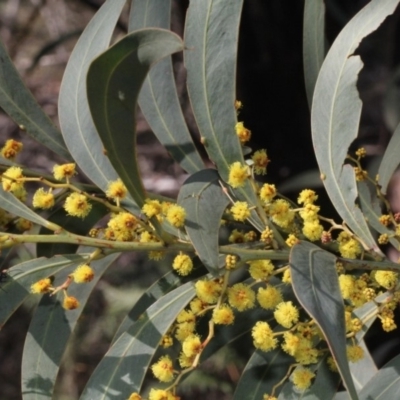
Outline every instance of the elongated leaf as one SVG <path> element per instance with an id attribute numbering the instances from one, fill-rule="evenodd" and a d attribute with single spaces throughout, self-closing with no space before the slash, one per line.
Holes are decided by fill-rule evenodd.
<path id="1" fill-rule="evenodd" d="M 56 273 L 65 267 L 77 262 L 83 262 L 88 258 L 88 254 L 72 254 L 70 255 L 56 256 L 49 259 L 43 257 L 27 261 L 16 265 L 9 269 L 6 281 L 1 284 L 0 297 L 0 325 L 1 327 L 12 314 L 30 294 L 30 286 L 37 281 Z"/>
<path id="2" fill-rule="evenodd" d="M 135 153 L 136 141 L 136 124 L 135 111 L 138 95 L 144 80 L 151 66 L 164 57 L 178 51 L 182 50 L 183 44 L 180 38 L 171 32 L 159 29 L 144 29 L 129 34 L 96 59 L 90 66 L 87 79 L 88 100 L 91 113 L 95 124 L 108 155 L 109 159 L 135 201 L 141 207 L 144 203 L 145 195 L 140 176 Z"/>
<path id="3" fill-rule="evenodd" d="M 323 0 L 306 0 L 304 7 L 303 32 L 303 60 L 305 83 L 307 98 L 310 109 L 311 107 L 313 94 L 318 75 L 325 56 L 325 5 Z"/>
<path id="4" fill-rule="evenodd" d="M 189 173 L 193 173 L 205 167 L 191 137 L 180 106 L 173 71 L 171 57 L 167 57 L 152 68 L 143 84 L 139 98 L 139 106 L 151 128 L 159 140 L 183 169 Z M 150 27 L 170 29 L 171 9 L 171 0 L 135 0 L 130 14 L 129 31 Z"/>
<path id="5" fill-rule="evenodd" d="M 151 306 L 133 326 L 117 340 L 102 360 L 92 375 L 81 397 L 82 400 L 93 398 L 100 400 L 111 400 L 117 398 L 125 399 L 133 392 L 140 392 L 144 377 L 162 336 L 173 322 L 178 314 L 195 295 L 193 284 L 189 282 L 164 296 Z"/>
<path id="6" fill-rule="evenodd" d="M 400 143 L 400 123 L 395 130 L 388 145 L 380 165 L 378 173 L 379 178 L 378 181 L 381 186 L 381 190 L 383 194 L 386 194 L 389 182 L 393 174 L 399 165 L 400 163 L 400 157 L 399 153 Z"/>
<path id="7" fill-rule="evenodd" d="M 346 351 L 346 332 L 344 316 L 344 305 L 339 286 L 336 267 L 336 257 L 332 254 L 327 252 L 308 242 L 301 242 L 292 248 L 290 259 L 290 268 L 292 280 L 292 285 L 297 298 L 306 311 L 316 322 L 324 335 L 332 354 L 336 361 L 338 368 L 351 399 L 358 399 L 357 393 L 351 376 Z"/>
<path id="8" fill-rule="evenodd" d="M 208 169 L 199 172 L 193 175 L 186 180 L 180 191 L 178 198 L 178 203 L 185 208 L 186 214 L 185 225 L 186 231 L 190 238 L 195 248 L 198 255 L 211 274 L 218 274 L 219 240 L 219 231 L 221 218 L 224 211 L 229 203 L 229 199 L 223 192 L 221 187 L 218 182 L 220 178 L 217 171 L 212 169 Z"/>
<path id="9" fill-rule="evenodd" d="M 0 40 L 0 107 L 21 127 L 36 140 L 67 160 L 71 160 L 71 156 L 68 151 L 64 143 L 61 133 L 54 125 L 50 119 L 40 107 L 30 91 L 26 87 L 9 57 L 3 45 Z"/>
<path id="10" fill-rule="evenodd" d="M 72 53 L 66 68 L 61 85 L 59 100 L 59 113 L 60 123 L 65 142 L 74 159 L 89 179 L 105 192 L 109 182 L 117 179 L 117 175 L 104 151 L 104 149 L 91 117 L 86 94 L 86 77 L 89 66 L 93 59 L 108 47 L 118 19 L 126 0 L 107 0 L 87 26 L 77 43 Z"/>
<path id="11" fill-rule="evenodd" d="M 361 211 L 355 204 L 357 193 L 354 171 L 350 165 L 343 165 L 350 145 L 357 135 L 362 105 L 356 87 L 357 77 L 362 65 L 361 57 L 353 55 L 359 44 L 363 38 L 378 28 L 384 19 L 395 10 L 399 0 L 371 0 L 347 25 L 338 36 L 332 46 L 322 66 L 315 88 L 312 109 L 312 131 L 314 146 L 318 163 L 321 171 L 325 176 L 324 185 L 333 204 L 343 219 L 360 238 L 372 249 L 377 249 Z"/>
<path id="12" fill-rule="evenodd" d="M 95 271 L 95 277 L 91 282 L 83 285 L 73 284 L 68 291 L 68 295 L 78 298 L 80 305 L 76 310 L 65 311 L 62 306 L 62 296 L 55 297 L 43 296 L 41 301 L 33 316 L 25 342 L 22 364 L 22 384 L 23 400 L 51 399 L 54 395 L 53 391 L 61 360 L 69 339 L 74 330 L 86 303 L 96 284 L 109 266 L 118 256 L 118 254 L 112 254 L 100 260 L 92 261 L 91 266 Z M 65 279 L 71 271 L 69 270 L 57 277 Z M 42 382 L 46 382 L 45 387 Z"/>
<path id="13" fill-rule="evenodd" d="M 235 132 L 235 127 L 237 120 L 234 104 L 236 99 L 236 61 L 238 38 L 238 32 L 243 0 L 239 0 L 232 3 L 227 8 L 225 0 L 206 0 L 202 1 L 191 1 L 186 17 L 185 32 L 185 46 L 184 59 L 188 74 L 187 81 L 188 90 L 195 118 L 202 137 L 205 148 L 210 158 L 215 164 L 223 180 L 227 183 L 229 175 L 229 166 L 236 161 L 244 163 L 242 148 Z M 263 231 L 268 223 L 264 212 L 249 181 L 244 186 L 233 191 L 238 200 L 245 201 L 256 207 L 257 211 L 253 211 L 250 221 L 258 230 Z M 279 232 L 275 236 L 279 238 Z"/>
<path id="14" fill-rule="evenodd" d="M 93 202 L 91 211 L 83 220 L 78 218 L 67 215 L 63 207 L 57 210 L 49 216 L 48 220 L 62 227 L 69 232 L 80 235 L 86 235 L 93 226 L 104 216 L 109 213 L 109 209 L 102 204 L 101 203 Z M 56 254 L 73 254 L 79 246 L 78 244 L 60 243 L 37 243 L 37 257 L 51 257 Z M 43 227 L 39 234 L 49 234 L 52 232 Z"/>
<path id="15" fill-rule="evenodd" d="M 12 214 L 26 219 L 32 222 L 47 228 L 51 228 L 51 223 L 40 216 L 33 211 L 29 208 L 23 203 L 15 197 L 12 193 L 4 191 L 2 187 L 0 187 L 0 194 L 1 208 L 7 211 Z"/>
<path id="16" fill-rule="evenodd" d="M 378 371 L 375 375 L 366 385 L 360 393 L 360 400 L 377 400 L 396 399 L 400 398 L 400 356 L 396 356 Z"/>

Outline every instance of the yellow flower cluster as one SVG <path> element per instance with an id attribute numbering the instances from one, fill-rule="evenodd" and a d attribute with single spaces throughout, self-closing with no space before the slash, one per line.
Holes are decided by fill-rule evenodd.
<path id="1" fill-rule="evenodd" d="M 20 142 L 12 139 L 8 139 L 0 151 L 0 155 L 5 158 L 10 160 L 14 160 L 16 156 L 20 153 L 24 145 Z"/>

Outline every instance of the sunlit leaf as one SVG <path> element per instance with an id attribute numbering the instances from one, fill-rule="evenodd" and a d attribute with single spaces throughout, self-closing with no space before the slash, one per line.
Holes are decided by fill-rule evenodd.
<path id="1" fill-rule="evenodd" d="M 183 169 L 190 174 L 205 168 L 193 142 L 182 112 L 175 83 L 171 57 L 167 57 L 152 68 L 143 84 L 139 98 L 139 106 L 151 128 L 159 140 Z M 136 0 L 131 9 L 129 27 L 129 31 L 150 27 L 170 29 L 171 9 L 171 0 Z"/>
<path id="2" fill-rule="evenodd" d="M 145 195 L 136 159 L 136 123 L 135 110 L 139 92 L 151 66 L 164 57 L 183 49 L 183 44 L 180 38 L 171 32 L 155 28 L 136 31 L 126 36 L 93 61 L 89 69 L 87 80 L 87 91 L 90 110 L 95 124 L 107 153 L 109 159 L 135 201 L 141 207 L 144 203 Z"/>
<path id="3" fill-rule="evenodd" d="M 400 356 L 396 356 L 378 371 L 372 379 L 368 382 L 360 393 L 360 400 L 383 400 L 396 399 L 400 398 Z"/>
<path id="4" fill-rule="evenodd" d="M 345 27 L 339 34 L 328 53 L 321 68 L 315 88 L 312 107 L 312 129 L 313 141 L 317 159 L 321 172 L 325 176 L 324 185 L 333 204 L 340 215 L 346 223 L 369 247 L 378 251 L 378 247 L 374 242 L 362 213 L 355 203 L 357 196 L 357 191 L 354 171 L 352 166 L 343 164 L 346 158 L 349 146 L 357 136 L 362 104 L 356 86 L 358 74 L 363 65 L 360 57 L 354 53 L 362 39 L 378 28 L 385 18 L 395 10 L 399 0 L 371 0 Z"/>
<path id="5" fill-rule="evenodd" d="M 77 309 L 67 311 L 62 308 L 63 295 L 51 297 L 44 295 L 33 315 L 25 342 L 22 363 L 22 389 L 24 399 L 52 398 L 55 383 L 60 367 L 60 363 L 70 337 L 74 331 L 79 318 L 82 314 L 85 305 L 96 284 L 113 261 L 117 258 L 119 254 L 112 254 L 102 259 L 91 262 L 91 266 L 95 272 L 95 276 L 91 282 L 83 284 L 72 284 L 68 291 L 68 296 L 74 296 L 78 299 L 80 304 Z M 56 279 L 63 281 L 71 271 L 69 270 L 64 273 L 58 274 Z"/>
<path id="6" fill-rule="evenodd" d="M 1 41 L 0 42 L 0 107 L 24 130 L 39 142 L 67 160 L 72 159 L 65 145 L 60 131 L 54 125 L 50 119 L 44 112 L 23 82 L 8 55 Z"/>
<path id="7" fill-rule="evenodd" d="M 336 257 L 332 254 L 308 242 L 301 242 L 292 248 L 290 259 L 290 268 L 293 288 L 298 300 L 308 314 L 313 318 L 320 328 L 325 337 L 351 399 L 357 399 L 357 393 L 350 372 L 346 351 L 346 332 L 344 314 L 344 305 L 339 286 L 336 265 Z"/>

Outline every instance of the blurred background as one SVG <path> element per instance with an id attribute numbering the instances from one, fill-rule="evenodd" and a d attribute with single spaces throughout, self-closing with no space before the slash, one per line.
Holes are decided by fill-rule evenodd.
<path id="1" fill-rule="evenodd" d="M 252 132 L 251 148 L 266 148 L 272 161 L 264 180 L 276 184 L 287 196 L 295 196 L 301 188 L 312 187 L 318 190 L 325 215 L 335 217 L 318 179 L 319 174 L 312 147 L 309 111 L 305 92 L 302 59 L 302 31 L 304 2 L 300 0 L 245 0 L 240 33 L 237 84 L 237 97 L 244 105 L 239 117 Z M 103 0 L 0 0 L 0 38 L 25 82 L 46 112 L 57 126 L 57 99 L 63 73 L 71 51 L 87 23 L 102 4 Z M 74 342 L 67 350 L 59 382 L 59 400 L 77 399 L 89 375 L 105 352 L 122 317 L 146 287 L 168 270 L 170 259 L 161 265 L 150 262 L 143 255 L 124 255 L 102 280 L 86 308 Z M 360 96 L 364 104 L 359 135 L 354 147 L 366 146 L 368 156 L 367 161 L 373 171 L 400 119 L 400 7 L 377 31 L 364 40 L 357 51 L 365 63 L 358 82 Z M 157 141 L 143 118 L 139 117 L 138 130 L 138 156 L 146 190 L 174 197 L 187 176 L 169 157 L 167 152 Z M 29 323 L 30 310 L 36 305 L 33 300 L 23 306 L 0 331 L 0 400 L 20 400 L 20 368 L 23 342 Z M 187 379 L 187 389 L 192 399 L 229 399 L 247 354 L 245 347 L 242 355 L 231 349 L 220 354 L 199 371 L 201 379 Z M 39 171 L 50 172 L 54 164 L 60 161 L 54 154 L 38 145 L 19 129 L 0 109 L 0 147 L 9 137 L 24 142 L 24 150 L 17 161 Z M 326 41 L 327 49 L 343 27 L 368 1 L 364 0 L 326 0 Z M 396 330 L 380 339 L 381 329 L 372 329 L 368 342 L 379 366 L 400 351 Z M 199 147 L 198 135 L 185 88 L 185 71 L 181 55 L 174 56 L 176 78 L 186 119 Z M 173 0 L 172 29 L 182 35 L 188 0 Z M 1 257 L 1 270 L 33 256 L 29 249 Z M 394 179 L 390 192 L 394 212 L 400 211 L 399 183 Z M 115 30 L 115 40 L 127 31 L 128 5 Z"/>

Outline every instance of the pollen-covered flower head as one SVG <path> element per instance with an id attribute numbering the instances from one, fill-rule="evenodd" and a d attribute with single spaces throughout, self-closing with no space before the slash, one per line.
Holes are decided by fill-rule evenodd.
<path id="1" fill-rule="evenodd" d="M 74 192 L 67 197 L 64 204 L 64 208 L 69 215 L 83 218 L 88 215 L 92 207 L 85 195 Z"/>
<path id="2" fill-rule="evenodd" d="M 243 201 L 236 201 L 230 210 L 234 219 L 237 221 L 244 221 L 248 218 L 250 217 L 251 213 L 247 202 Z"/>
<path id="3" fill-rule="evenodd" d="M 311 386 L 311 382 L 315 375 L 310 369 L 306 368 L 298 368 L 291 374 L 291 379 L 293 383 L 297 388 L 301 390 L 305 390 Z"/>
<path id="4" fill-rule="evenodd" d="M 265 280 L 269 278 L 274 270 L 274 266 L 271 260 L 265 259 L 263 260 L 257 260 L 251 261 L 247 264 L 249 264 L 249 272 L 252 278 L 256 280 Z"/>
<path id="5" fill-rule="evenodd" d="M 257 300 L 262 308 L 267 309 L 274 309 L 277 305 L 283 301 L 283 299 L 282 294 L 280 290 L 274 286 L 270 285 L 268 285 L 264 288 L 259 288 L 258 291 L 257 296 Z"/>
<path id="6" fill-rule="evenodd" d="M 131 394 L 127 400 L 142 400 L 142 397 L 136 392 L 135 392 Z"/>
<path id="7" fill-rule="evenodd" d="M 312 241 L 320 240 L 324 229 L 322 225 L 320 223 L 318 218 L 311 220 L 305 220 L 304 225 L 302 231 L 306 238 Z"/>
<path id="8" fill-rule="evenodd" d="M 380 270 L 375 272 L 374 277 L 377 283 L 381 286 L 387 289 L 393 289 L 396 284 L 398 281 L 398 273 L 391 271 Z"/>
<path id="9" fill-rule="evenodd" d="M 295 216 L 294 211 L 290 207 L 289 202 L 283 199 L 277 199 L 271 203 L 269 209 L 269 213 L 274 223 L 283 228 L 287 228 L 293 220 Z"/>
<path id="10" fill-rule="evenodd" d="M 216 324 L 229 325 L 233 323 L 235 317 L 232 309 L 228 304 L 224 304 L 219 307 L 214 309 L 213 312 L 212 317 L 212 321 Z"/>
<path id="11" fill-rule="evenodd" d="M 37 208 L 46 209 L 53 207 L 55 202 L 53 192 L 52 194 L 51 188 L 49 191 L 45 191 L 44 188 L 39 188 L 35 193 L 33 197 L 32 202 L 33 207 Z"/>
<path id="12" fill-rule="evenodd" d="M 148 400 L 179 400 L 179 397 L 175 396 L 171 391 L 167 390 L 160 389 L 156 389 L 152 388 L 149 393 L 149 395 Z"/>
<path id="13" fill-rule="evenodd" d="M 251 308 L 255 306 L 255 292 L 247 285 L 243 283 L 237 283 L 227 289 L 228 300 L 229 304 L 233 307 L 240 311 L 244 311 Z"/>
<path id="14" fill-rule="evenodd" d="M 63 308 L 67 310 L 73 310 L 79 307 L 79 302 L 75 297 L 71 296 L 65 296 L 64 299 L 63 304 Z"/>
<path id="15" fill-rule="evenodd" d="M 172 225 L 177 228 L 180 228 L 184 226 L 186 216 L 186 212 L 185 209 L 181 206 L 176 204 L 172 204 L 172 205 L 168 207 L 168 209 L 166 213 L 166 218 L 168 222 Z"/>
<path id="16" fill-rule="evenodd" d="M 242 187 L 245 183 L 248 178 L 249 174 L 249 169 L 247 165 L 243 165 L 239 162 L 235 162 L 229 166 L 229 173 L 228 184 L 234 188 Z"/>
<path id="17" fill-rule="evenodd" d="M 189 275 L 193 268 L 193 263 L 191 259 L 188 255 L 182 253 L 178 255 L 174 259 L 172 267 L 180 275 L 184 276 Z"/>
<path id="18" fill-rule="evenodd" d="M 24 183 L 23 178 L 24 178 L 22 169 L 19 167 L 9 167 L 3 174 L 1 178 L 3 190 L 6 191 L 13 192 L 14 194 L 19 190 L 23 189 L 23 185 Z"/>
<path id="19" fill-rule="evenodd" d="M 270 160 L 269 160 L 265 149 L 261 149 L 256 151 L 251 158 L 253 162 L 253 167 L 255 174 L 261 175 L 265 175 L 267 171 L 266 170 Z"/>
<path id="20" fill-rule="evenodd" d="M 155 363 L 151 366 L 152 371 L 154 375 L 159 381 L 164 382 L 170 382 L 174 377 L 174 371 L 173 364 L 171 358 L 167 355 L 168 356 L 163 356 Z"/>
<path id="21" fill-rule="evenodd" d="M 78 266 L 72 274 L 73 278 L 76 283 L 87 283 L 91 281 L 94 277 L 94 271 L 90 266 L 86 264 L 83 264 Z"/>
<path id="22" fill-rule="evenodd" d="M 0 151 L 1 156 L 7 159 L 12 160 L 16 157 L 17 154 L 21 151 L 23 147 L 22 143 L 13 139 L 8 139 L 2 149 Z"/>
<path id="23" fill-rule="evenodd" d="M 298 322 L 299 318 L 299 312 L 297 308 L 290 300 L 286 302 L 282 302 L 278 304 L 274 312 L 274 316 L 277 322 L 284 327 L 290 329 L 293 325 L 293 324 Z"/>
<path id="24" fill-rule="evenodd" d="M 353 238 L 351 234 L 345 231 L 342 231 L 338 236 L 337 241 L 339 245 L 339 251 L 342 257 L 353 259 L 357 258 L 362 252 L 362 248 L 360 244 L 357 240 Z"/>
<path id="25" fill-rule="evenodd" d="M 318 195 L 316 195 L 315 191 L 309 189 L 305 189 L 299 194 L 298 201 L 297 199 L 298 204 L 302 204 L 306 205 L 308 204 L 312 204 L 318 199 Z"/>
<path id="26" fill-rule="evenodd" d="M 151 218 L 158 215 L 162 213 L 162 207 L 161 203 L 157 200 L 146 199 L 144 204 L 142 208 L 142 212 L 149 218 Z"/>
<path id="27" fill-rule="evenodd" d="M 267 322 L 263 321 L 259 321 L 253 326 L 252 331 L 253 343 L 255 347 L 261 350 L 265 351 L 269 351 L 273 349 L 277 346 L 278 342 L 276 338 L 274 337 L 273 332 L 271 328 Z"/>
<path id="28" fill-rule="evenodd" d="M 138 226 L 138 221 L 136 217 L 128 212 L 121 212 L 117 214 L 114 214 L 107 224 L 107 229 L 105 234 L 106 238 L 119 241 L 132 241 L 135 236 L 135 231 Z"/>
<path id="29" fill-rule="evenodd" d="M 221 293 L 222 289 L 221 282 L 214 280 L 200 280 L 195 283 L 195 288 L 197 297 L 201 300 L 207 303 L 211 304 L 216 303 Z"/>
<path id="30" fill-rule="evenodd" d="M 350 345 L 352 346 L 347 346 L 346 350 L 347 352 L 347 357 L 350 362 L 354 363 L 364 358 L 364 351 L 362 347 L 358 345 Z"/>
<path id="31" fill-rule="evenodd" d="M 235 126 L 235 130 L 237 135 L 239 139 L 241 144 L 245 144 L 246 142 L 250 140 L 251 136 L 251 131 L 248 129 L 244 127 L 244 123 L 242 122 L 238 122 Z"/>
<path id="32" fill-rule="evenodd" d="M 184 354 L 188 357 L 191 357 L 198 354 L 202 351 L 202 345 L 201 340 L 199 336 L 195 334 L 191 334 L 193 335 L 190 335 L 183 341 L 182 346 L 182 350 Z"/>
<path id="33" fill-rule="evenodd" d="M 277 193 L 277 189 L 276 189 L 275 185 L 265 183 L 261 188 L 259 194 L 260 199 L 266 203 L 270 203 Z"/>
<path id="34" fill-rule="evenodd" d="M 74 163 L 66 163 L 68 164 L 56 165 L 53 168 L 53 174 L 55 179 L 59 181 L 61 181 L 65 179 L 67 179 L 67 180 L 76 174 L 76 164 Z"/>
<path id="35" fill-rule="evenodd" d="M 118 179 L 115 181 L 110 182 L 107 189 L 106 194 L 107 197 L 117 201 L 121 200 L 125 198 L 127 194 L 127 189 L 121 179 Z"/>
<path id="36" fill-rule="evenodd" d="M 38 294 L 48 293 L 48 292 L 52 291 L 52 282 L 50 278 L 46 278 L 38 281 L 31 285 L 31 293 Z"/>

